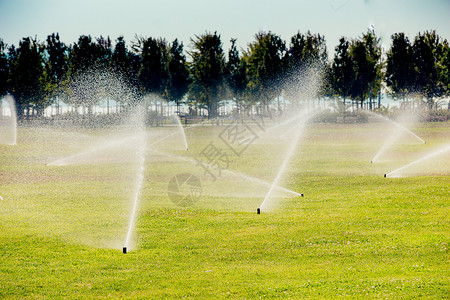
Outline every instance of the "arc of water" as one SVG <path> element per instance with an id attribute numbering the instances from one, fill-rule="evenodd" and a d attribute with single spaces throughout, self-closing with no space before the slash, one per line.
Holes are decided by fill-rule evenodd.
<path id="1" fill-rule="evenodd" d="M 259 184 L 268 187 L 272 187 L 271 183 L 252 176 L 247 175 L 240 172 L 233 171 L 229 170 L 225 170 L 226 173 L 229 173 L 233 175 L 238 176 L 242 178 Z M 296 196 L 302 196 L 302 194 L 275 184 L 274 189 L 275 189 L 279 191 L 284 192 L 295 195 Z"/>
<path id="2" fill-rule="evenodd" d="M 400 135 L 400 132 L 395 132 L 394 130 L 390 136 L 383 144 L 371 161 L 373 163 L 390 147 Z M 370 114 L 387 121 L 392 124 L 396 126 L 397 128 L 401 129 L 420 141 L 420 142 L 425 144 L 426 142 L 416 134 L 406 127 L 401 124 L 390 119 L 386 117 L 379 115 L 375 113 L 369 112 Z"/>
<path id="3" fill-rule="evenodd" d="M 186 150 L 188 150 L 188 144 L 184 129 L 178 116 L 174 116 L 174 120 L 175 118 L 180 129 L 180 131 L 183 137 Z M 165 136 L 153 142 L 149 145 L 150 147 L 154 145 L 158 144 L 171 137 L 179 133 L 177 132 L 172 132 L 172 133 Z M 188 129 L 190 128 L 189 126 Z M 194 127 L 193 125 L 192 127 Z"/>
<path id="4" fill-rule="evenodd" d="M 416 134 L 409 129 L 407 128 L 401 124 L 393 121 L 388 118 L 386 118 L 389 122 L 404 130 L 414 137 L 420 141 L 425 144 L 426 142 Z"/>
<path id="5" fill-rule="evenodd" d="M 137 138 L 136 136 L 131 136 L 133 137 L 130 137 L 118 140 L 112 142 L 106 143 L 100 146 L 92 148 L 92 149 L 78 153 L 52 162 L 47 164 L 47 166 L 61 166 L 66 164 L 72 160 L 78 158 L 88 155 L 110 148 L 114 147 L 121 144 L 125 144 Z"/>
<path id="6" fill-rule="evenodd" d="M 407 164 L 391 172 L 386 174 L 385 177 L 390 177 L 394 174 L 399 172 L 414 165 L 430 158 L 444 153 L 448 151 L 450 151 L 450 144 L 448 144 L 443 147 L 417 160 Z"/>
<path id="7" fill-rule="evenodd" d="M 270 187 L 272 186 L 272 183 L 263 180 L 249 175 L 244 174 L 240 172 L 234 171 L 227 169 L 223 169 L 222 172 L 254 182 L 263 186 Z M 181 160 L 195 164 L 199 163 L 196 160 L 181 156 L 164 153 L 161 152 L 153 149 L 150 149 L 150 151 L 162 156 L 164 156 Z M 291 190 L 278 185 L 274 185 L 276 190 L 295 195 L 296 196 L 301 196 L 301 194 Z"/>
<path id="8" fill-rule="evenodd" d="M 137 214 L 142 187 L 144 182 L 145 164 L 146 143 L 145 138 L 143 138 L 143 144 L 140 148 L 138 152 L 139 162 L 139 166 L 137 174 L 137 180 L 133 196 L 133 205 L 129 222 L 128 229 L 125 241 L 125 248 L 129 248 L 131 240 L 132 235 L 135 227 L 135 223 Z"/>
<path id="9" fill-rule="evenodd" d="M 144 183 L 145 167 L 145 160 L 147 148 L 147 139 L 146 132 L 144 126 L 144 111 L 141 106 L 141 108 L 137 110 L 136 119 L 139 123 L 138 133 L 136 137 L 141 143 L 139 147 L 138 146 L 137 156 L 139 160 L 137 172 L 137 178 L 136 183 L 133 195 L 133 204 L 130 217 L 128 229 L 125 241 L 124 253 L 126 253 L 126 249 L 130 246 L 132 236 L 134 231 L 137 214 L 142 187 Z"/>
<path id="10" fill-rule="evenodd" d="M 260 135 L 268 134 L 267 133 L 284 126 L 297 120 L 305 116 L 302 114 L 299 115 L 297 115 L 284 121 L 279 124 L 277 124 L 265 130 L 265 132 Z M 297 127 L 295 126 L 291 127 L 293 128 Z M 287 130 L 290 131 L 291 129 Z"/>
<path id="11" fill-rule="evenodd" d="M 269 190 L 259 208 L 260 209 L 266 208 L 268 201 L 271 197 L 275 186 L 278 185 L 282 175 L 283 175 L 288 164 L 291 158 L 294 153 L 301 135 L 303 133 L 303 129 L 307 121 L 311 115 L 316 112 L 312 112 L 309 117 L 299 124 L 295 126 L 298 130 L 295 135 L 285 155 L 285 157 L 273 182 Z M 306 117 L 309 112 L 307 111 L 300 115 L 297 119 L 302 117 Z"/>
<path id="12" fill-rule="evenodd" d="M 154 145 L 158 144 L 167 139 L 177 134 L 177 132 L 173 132 L 173 133 L 167 135 L 155 141 L 148 145 L 150 147 Z"/>
<path id="13" fill-rule="evenodd" d="M 174 117 L 176 120 L 180 130 L 182 136 L 185 144 L 186 152 L 189 148 L 188 147 L 188 144 L 184 129 L 181 123 L 180 119 L 178 115 L 174 116 Z"/>
<path id="14" fill-rule="evenodd" d="M 371 162 L 374 163 L 375 163 L 382 154 L 386 152 L 386 151 L 395 141 L 399 136 L 401 134 L 398 132 L 391 134 L 388 139 L 385 140 L 385 141 L 378 151 L 372 159 Z"/>

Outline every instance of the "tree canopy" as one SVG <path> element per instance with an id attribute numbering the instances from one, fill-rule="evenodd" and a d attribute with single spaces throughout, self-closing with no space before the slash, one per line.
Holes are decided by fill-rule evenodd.
<path id="1" fill-rule="evenodd" d="M 380 40 L 373 28 L 356 38 L 341 37 L 330 61 L 323 35 L 300 31 L 291 37 L 288 44 L 278 35 L 272 32 L 258 32 L 245 49 L 238 49 L 236 40 L 232 38 L 229 52 L 224 51 L 220 34 L 207 32 L 194 37 L 188 50 L 177 38 L 171 44 L 162 38 L 138 37 L 129 46 L 121 35 L 113 43 L 109 37 L 93 38 L 89 35 L 81 35 L 76 43 L 68 44 L 62 42 L 58 33 L 49 34 L 44 42 L 28 37 L 22 39 L 18 47 L 6 45 L 0 37 L 0 95 L 10 94 L 16 97 L 18 116 L 25 117 L 31 114 L 42 114 L 44 109 L 56 101 L 64 91 L 69 95 L 63 100 L 68 104 L 90 108 L 98 103 L 100 95 L 77 86 L 77 80 L 91 72 L 97 74 L 112 72 L 131 85 L 142 95 L 153 94 L 167 101 L 173 101 L 178 106 L 183 103 L 207 109 L 209 117 L 216 117 L 222 100 L 233 100 L 236 105 L 236 113 L 242 113 L 242 108 L 258 107 L 259 112 L 271 113 L 269 106 L 282 97 L 292 103 L 299 103 L 310 98 L 331 97 L 335 99 L 351 100 L 372 109 L 372 97 L 382 90 L 395 98 L 404 100 L 410 97 L 421 100 L 432 110 L 437 100 L 450 95 L 450 48 L 447 41 L 433 31 L 422 32 L 410 39 L 403 33 L 392 34 L 390 48 L 382 50 Z M 324 78 L 324 84 L 313 93 L 305 92 L 302 85 L 313 77 Z M 130 105 L 127 99 L 115 99 L 125 105 Z"/>

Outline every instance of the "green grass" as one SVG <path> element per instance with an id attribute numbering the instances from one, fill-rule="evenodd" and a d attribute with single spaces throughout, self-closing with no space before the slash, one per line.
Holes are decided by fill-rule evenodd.
<path id="1" fill-rule="evenodd" d="M 449 221 L 450 167 L 449 153 L 424 162 L 401 178 L 384 178 L 383 174 L 401 166 L 450 141 L 450 123 L 418 124 L 413 130 L 428 142 L 424 145 L 402 138 L 386 151 L 379 163 L 371 164 L 370 160 L 381 146 L 387 131 L 381 124 L 351 125 L 313 125 L 305 132 L 281 184 L 295 191 L 304 193 L 306 197 L 280 197 L 272 211 L 255 214 L 268 188 L 228 174 L 213 183 L 194 162 L 147 153 L 145 178 L 132 251 L 125 255 L 121 251 L 127 230 L 136 165 L 135 160 L 49 168 L 46 163 L 76 152 L 92 142 L 90 136 L 101 136 L 102 132 L 20 128 L 18 146 L 0 146 L 0 210 L 0 298 L 26 299 L 75 298 L 289 298 L 448 298 L 450 289 L 449 251 L 450 231 Z M 228 168 L 270 181 L 276 174 L 289 140 L 260 138 L 238 158 L 225 147 L 220 148 L 232 158 Z M 192 172 L 202 180 L 203 195 L 194 206 L 183 208 L 175 206 L 166 194 L 168 180 L 178 172 Z M 191 151 L 182 151 L 177 138 L 167 140 L 158 150 L 194 160 L 210 141 L 220 146 L 217 136 L 224 127 L 196 127 L 186 131 Z"/>

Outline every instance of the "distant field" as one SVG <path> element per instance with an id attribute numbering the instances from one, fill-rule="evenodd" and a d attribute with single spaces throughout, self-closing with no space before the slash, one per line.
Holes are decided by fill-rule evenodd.
<path id="1" fill-rule="evenodd" d="M 145 182 L 140 195 L 137 223 L 130 252 L 122 255 L 139 165 L 138 151 L 143 142 L 132 127 L 119 130 L 83 129 L 19 128 L 17 146 L 0 145 L 0 218 L 0 298 L 179 298 L 258 298 L 262 297 L 321 298 L 448 298 L 450 289 L 449 249 L 450 233 L 450 151 L 429 156 L 440 149 L 446 149 L 450 142 L 450 123 L 418 123 L 409 129 L 427 142 L 421 143 L 411 135 L 385 122 L 362 124 L 313 124 L 291 130 L 297 123 L 286 126 L 268 122 L 248 125 L 254 134 L 247 147 L 233 143 L 233 131 L 227 126 L 198 126 L 185 129 L 190 151 L 186 150 L 178 127 L 146 128 Z M 168 197 L 169 183 L 177 174 L 193 174 L 201 184 L 201 195 L 195 195 L 193 205 L 178 206 Z M 275 189 L 267 207 L 260 215 L 256 214 L 287 155 L 287 151 L 298 134 L 299 140 L 278 185 L 305 196 L 296 196 L 285 190 Z M 383 175 L 426 156 L 431 157 L 402 170 L 401 177 L 384 179 Z M 217 169 L 207 169 L 216 176 L 215 181 L 201 164 L 214 156 Z M 383 152 L 374 164 L 370 162 L 384 146 Z"/>

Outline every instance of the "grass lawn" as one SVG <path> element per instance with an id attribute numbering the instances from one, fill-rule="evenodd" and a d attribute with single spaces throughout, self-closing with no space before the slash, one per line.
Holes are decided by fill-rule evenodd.
<path id="1" fill-rule="evenodd" d="M 252 143 L 238 155 L 223 143 L 225 126 L 201 126 L 185 129 L 190 151 L 186 151 L 176 128 L 148 128 L 144 186 L 141 190 L 137 221 L 129 253 L 121 254 L 127 231 L 139 161 L 134 141 L 122 146 L 90 153 L 83 162 L 64 166 L 46 166 L 51 162 L 94 147 L 109 140 L 112 133 L 101 130 L 35 128 L 19 128 L 17 146 L 0 145 L 0 217 L 0 298 L 40 299 L 57 298 L 270 298 L 280 297 L 301 298 L 450 298 L 450 267 L 449 254 L 450 232 L 450 155 L 448 151 L 404 170 L 403 177 L 385 179 L 383 175 L 450 144 L 450 122 L 417 124 L 411 129 L 428 143 L 422 145 L 406 134 L 398 134 L 375 163 L 369 163 L 393 132 L 391 124 L 381 122 L 365 124 L 311 124 L 304 130 L 279 185 L 305 195 L 301 197 L 277 190 L 270 199 L 271 208 L 256 214 L 293 141 L 289 132 L 265 130 L 276 124 L 266 124 Z M 168 181 L 178 173 L 192 173 L 201 181 L 202 193 L 194 205 L 181 207 L 174 204 L 167 195 Z M 226 168 L 213 180 L 198 163 L 209 144 L 216 146 L 228 157 Z M 151 144 L 170 134 L 174 135 L 158 144 Z"/>

